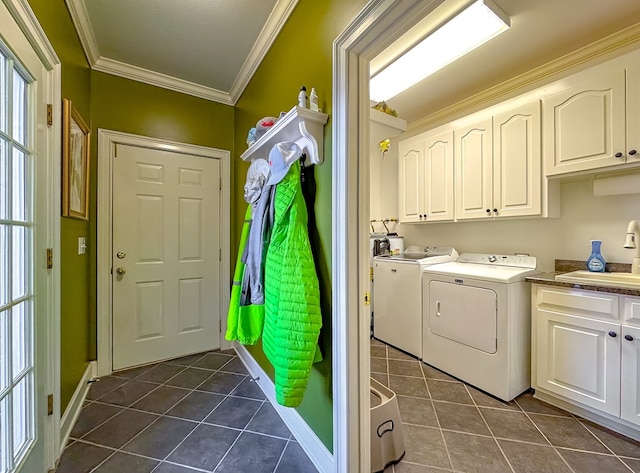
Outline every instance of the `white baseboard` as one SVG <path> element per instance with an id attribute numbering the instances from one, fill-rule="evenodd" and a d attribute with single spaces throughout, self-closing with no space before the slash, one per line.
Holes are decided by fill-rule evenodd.
<path id="1" fill-rule="evenodd" d="M 96 377 L 97 369 L 97 361 L 91 361 L 87 367 L 61 419 L 60 426 L 60 456 L 68 441 L 71 432 L 76 422 L 82 408 L 90 386 L 89 381 Z"/>
<path id="2" fill-rule="evenodd" d="M 234 342 L 234 347 L 236 352 L 247 368 L 250 374 L 256 381 L 259 386 L 298 442 L 320 473 L 334 473 L 334 457 L 331 453 L 294 408 L 285 407 L 277 403 L 275 396 L 275 388 L 273 382 L 255 360 L 243 345 Z"/>

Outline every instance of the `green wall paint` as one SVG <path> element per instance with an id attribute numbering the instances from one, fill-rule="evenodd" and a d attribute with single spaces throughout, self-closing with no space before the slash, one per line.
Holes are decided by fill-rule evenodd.
<path id="1" fill-rule="evenodd" d="M 232 178 L 232 207 L 233 217 L 232 260 L 234 262 L 246 205 L 243 199 L 243 188 L 248 163 L 241 162 L 238 157 L 246 148 L 247 131 L 263 116 L 277 116 L 282 111 L 289 111 L 296 103 L 300 86 L 305 85 L 308 91 L 315 86 L 321 109 L 331 114 L 333 41 L 365 5 L 366 0 L 350 1 L 333 0 L 329 1 L 300 0 L 297 6 L 250 82 L 236 106 L 235 139 L 237 143 Z M 314 215 L 310 214 L 310 235 L 320 282 L 323 324 L 320 344 L 325 358 L 322 362 L 314 365 L 304 399 L 298 410 L 300 414 L 328 448 L 332 450 L 333 435 L 332 427 L 331 328 L 331 206 L 332 190 L 331 167 L 331 118 L 325 127 L 324 138 L 324 165 L 313 167 L 316 188 L 313 206 Z M 261 344 L 247 348 L 273 380 L 273 369 L 263 353 Z"/>

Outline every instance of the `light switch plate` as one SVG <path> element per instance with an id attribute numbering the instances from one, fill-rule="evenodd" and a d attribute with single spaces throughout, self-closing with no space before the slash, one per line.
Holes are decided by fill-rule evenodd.
<path id="1" fill-rule="evenodd" d="M 84 237 L 79 237 L 78 240 L 78 254 L 81 255 L 86 253 L 86 238 Z"/>

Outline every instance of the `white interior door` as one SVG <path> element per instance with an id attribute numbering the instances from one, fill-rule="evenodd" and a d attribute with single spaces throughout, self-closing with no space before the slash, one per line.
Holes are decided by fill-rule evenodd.
<path id="1" fill-rule="evenodd" d="M 113 366 L 115 370 L 213 349 L 220 348 L 220 194 L 220 160 L 120 144 L 115 147 L 113 161 L 113 243 L 112 248 Z"/>
<path id="2" fill-rule="evenodd" d="M 27 472 L 41 472 L 46 470 L 45 449 L 45 429 L 50 429 L 51 419 L 47 413 L 46 391 L 50 380 L 47 367 L 50 345 L 48 335 L 52 297 L 50 290 L 53 272 L 46 269 L 46 249 L 49 237 L 48 228 L 47 201 L 50 197 L 50 183 L 47 179 L 48 143 L 50 136 L 46 119 L 48 88 L 47 70 L 5 6 L 0 2 L 0 22 L 3 26 L 0 42 L 0 473 Z"/>

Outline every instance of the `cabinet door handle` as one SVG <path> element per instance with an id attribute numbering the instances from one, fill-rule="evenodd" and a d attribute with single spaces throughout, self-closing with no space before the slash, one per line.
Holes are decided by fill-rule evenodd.
<path id="1" fill-rule="evenodd" d="M 617 337 L 617 333 L 613 331 L 609 331 L 608 334 L 609 336 L 613 338 Z"/>
<path id="2" fill-rule="evenodd" d="M 498 210 L 499 209 L 495 208 L 493 209 L 493 213 L 498 214 Z"/>
<path id="3" fill-rule="evenodd" d="M 490 209 L 486 209 L 486 213 L 489 214 L 491 213 L 491 210 Z"/>
<path id="4" fill-rule="evenodd" d="M 634 149 L 631 150 L 627 153 L 630 155 L 634 155 L 638 152 Z"/>
<path id="5" fill-rule="evenodd" d="M 624 339 L 625 338 L 628 341 L 633 341 L 634 339 L 634 337 L 630 335 L 625 335 Z"/>
<path id="6" fill-rule="evenodd" d="M 441 304 L 439 300 L 437 300 L 436 303 L 436 314 L 439 318 L 441 316 L 441 312 L 440 308 Z"/>
<path id="7" fill-rule="evenodd" d="M 614 156 L 617 158 L 621 158 L 623 155 L 624 154 L 620 152 L 616 152 Z"/>

